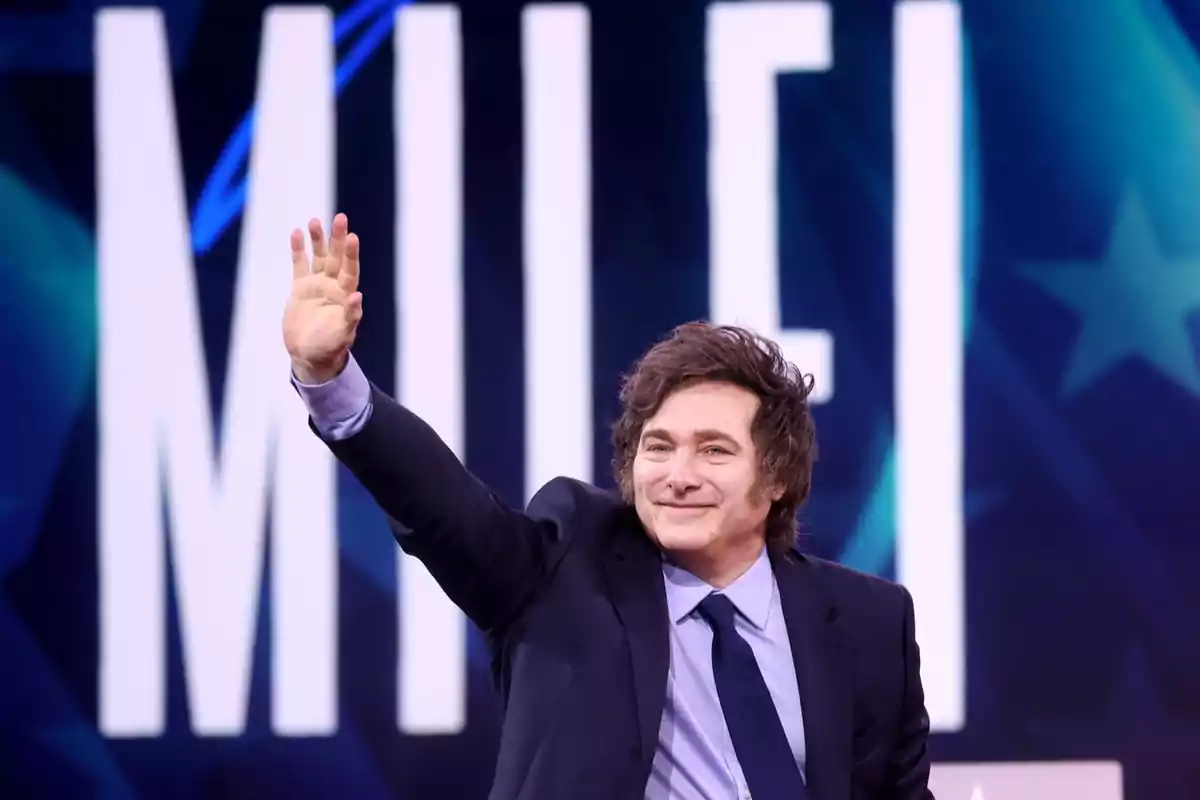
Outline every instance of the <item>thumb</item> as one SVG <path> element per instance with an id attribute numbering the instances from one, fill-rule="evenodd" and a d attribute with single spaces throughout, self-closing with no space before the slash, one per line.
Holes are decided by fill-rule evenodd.
<path id="1" fill-rule="evenodd" d="M 363 315 L 363 297 L 362 293 L 356 291 L 347 298 L 345 305 L 345 315 L 348 330 L 354 330 L 357 326 Z"/>

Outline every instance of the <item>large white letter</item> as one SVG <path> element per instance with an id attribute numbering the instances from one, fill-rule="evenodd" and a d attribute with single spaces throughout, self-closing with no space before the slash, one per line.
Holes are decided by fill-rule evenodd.
<path id="1" fill-rule="evenodd" d="M 963 458 L 962 155 L 962 66 L 959 6 L 951 0 L 922 0 L 900 3 L 896 9 L 894 87 L 895 141 L 895 381 L 897 513 L 896 569 L 898 578 L 914 595 L 927 706 L 934 731 L 956 731 L 965 724 L 965 706 L 962 469 Z"/>
<path id="2" fill-rule="evenodd" d="M 398 10 L 395 32 L 395 102 L 397 217 L 398 398 L 430 424 L 460 459 L 465 458 L 462 254 L 462 96 L 459 15 L 453 6 L 407 6 Z M 455 733 L 464 727 L 466 711 L 466 629 L 463 617 L 420 562 L 399 552 L 399 594 L 398 725 L 406 734 Z"/>
<path id="3" fill-rule="evenodd" d="M 525 495 L 530 498 L 547 480 L 563 475 L 591 481 L 593 471 L 591 289 L 590 86 L 588 13 L 582 5 L 529 6 L 522 17 L 524 97 L 524 227 Z"/>
<path id="4" fill-rule="evenodd" d="M 709 8 L 707 71 L 709 99 L 710 314 L 714 323 L 747 325 L 779 343 L 788 359 L 814 378 L 813 403 L 827 402 L 833 395 L 833 338 L 824 330 L 784 330 L 781 323 L 778 270 L 776 165 L 777 151 L 776 74 L 786 71 L 825 71 L 832 63 L 831 9 L 823 2 L 741 2 L 716 4 Z"/>
<path id="5" fill-rule="evenodd" d="M 336 726 L 336 554 L 333 461 L 307 427 L 304 408 L 288 384 L 289 362 L 280 337 L 281 312 L 289 290 L 288 232 L 312 216 L 329 219 L 333 188 L 333 77 L 331 19 L 325 9 L 271 10 L 265 23 L 250 183 L 241 247 L 218 459 L 216 455 L 162 14 L 156 10 L 104 10 L 98 14 L 96 39 L 100 340 L 100 728 L 111 736 L 159 735 L 165 726 L 166 585 L 162 493 L 165 478 L 172 560 L 192 725 L 199 734 L 238 734 L 244 726 L 259 595 L 268 497 L 272 502 L 272 707 L 275 732 L 302 735 L 330 733 Z"/>

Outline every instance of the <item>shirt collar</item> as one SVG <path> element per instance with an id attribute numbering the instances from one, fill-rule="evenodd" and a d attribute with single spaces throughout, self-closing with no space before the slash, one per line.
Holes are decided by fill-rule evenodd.
<path id="1" fill-rule="evenodd" d="M 740 614 L 758 629 L 763 630 L 767 623 L 776 582 L 765 547 L 750 568 L 730 585 L 720 592 L 729 598 Z M 673 623 L 677 624 L 693 612 L 701 601 L 718 590 L 689 572 L 664 560 L 664 572 L 668 610 Z"/>

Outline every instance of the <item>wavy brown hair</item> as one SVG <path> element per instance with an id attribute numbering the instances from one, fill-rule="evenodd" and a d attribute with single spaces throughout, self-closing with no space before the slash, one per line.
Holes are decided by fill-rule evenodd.
<path id="1" fill-rule="evenodd" d="M 733 383 L 751 391 L 761 400 L 750 432 L 760 460 L 757 491 L 779 486 L 784 493 L 771 505 L 766 522 L 766 544 L 773 553 L 783 553 L 795 546 L 797 533 L 796 515 L 809 496 L 816 453 L 815 427 L 807 400 L 812 390 L 812 376 L 803 374 L 783 356 L 778 344 L 745 328 L 694 322 L 679 326 L 643 356 L 624 379 L 619 396 L 622 412 L 612 431 L 614 477 L 626 502 L 633 502 L 632 467 L 644 425 L 672 392 L 691 384 L 713 381 Z"/>

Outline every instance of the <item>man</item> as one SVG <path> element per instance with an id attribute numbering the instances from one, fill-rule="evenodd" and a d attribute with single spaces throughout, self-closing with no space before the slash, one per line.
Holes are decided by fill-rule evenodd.
<path id="1" fill-rule="evenodd" d="M 294 285 L 282 324 L 297 389 L 310 409 L 310 424 L 388 514 L 401 549 L 422 561 L 447 594 L 487 636 L 506 710 L 491 797 L 554 800 L 641 798 L 650 800 L 928 798 L 928 731 L 910 595 L 899 586 L 802 554 L 795 548 L 795 514 L 809 494 L 815 447 L 807 384 L 774 344 L 741 329 L 697 323 L 683 326 L 648 352 L 625 382 L 613 437 L 618 495 L 566 478 L 553 479 L 533 497 L 525 514 L 508 507 L 467 471 L 428 425 L 369 383 L 349 353 L 362 312 L 358 242 L 339 213 L 327 242 L 318 221 L 310 221 L 311 269 L 301 230 L 292 233 Z"/>

